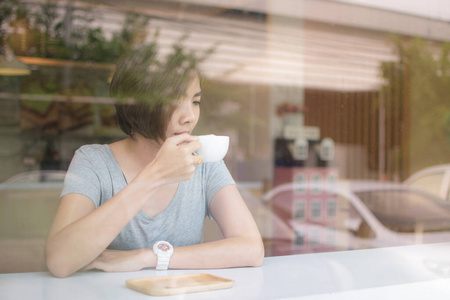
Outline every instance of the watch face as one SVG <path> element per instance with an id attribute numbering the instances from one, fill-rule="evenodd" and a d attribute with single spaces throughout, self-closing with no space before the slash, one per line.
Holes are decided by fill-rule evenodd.
<path id="1" fill-rule="evenodd" d="M 165 243 L 161 243 L 157 246 L 158 248 L 159 249 L 165 252 L 169 250 L 170 248 L 170 246 Z"/>

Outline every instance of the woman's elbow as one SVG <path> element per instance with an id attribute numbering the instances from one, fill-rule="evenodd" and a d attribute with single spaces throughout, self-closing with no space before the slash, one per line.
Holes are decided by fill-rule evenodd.
<path id="1" fill-rule="evenodd" d="M 69 276 L 74 272 L 70 270 L 70 269 L 66 261 L 65 263 L 63 257 L 64 256 L 59 253 L 55 253 L 55 252 L 48 249 L 46 249 L 46 262 L 47 268 L 51 274 L 55 277 L 60 278 L 64 278 Z"/>
<path id="2" fill-rule="evenodd" d="M 52 269 L 54 270 L 49 269 L 50 272 L 54 277 L 59 278 L 65 278 L 71 275 L 73 273 L 67 272 L 63 271 L 65 270 L 56 269 Z"/>
<path id="3" fill-rule="evenodd" d="M 70 271 L 69 268 L 62 263 L 56 258 L 52 258 L 47 256 L 47 267 L 50 273 L 55 277 L 60 278 L 64 278 L 70 276 L 73 272 Z"/>
<path id="4" fill-rule="evenodd" d="M 253 242 L 252 245 L 252 254 L 250 258 L 249 266 L 254 267 L 260 267 L 263 263 L 265 254 L 264 245 L 261 239 L 257 239 L 259 240 Z"/>

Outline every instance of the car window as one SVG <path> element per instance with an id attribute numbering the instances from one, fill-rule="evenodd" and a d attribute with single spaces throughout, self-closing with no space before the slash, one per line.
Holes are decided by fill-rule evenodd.
<path id="1" fill-rule="evenodd" d="M 438 173 L 426 175 L 425 175 L 411 182 L 410 185 L 419 188 L 436 195 L 439 195 L 444 175 L 444 174 L 445 173 L 442 172 Z"/>
<path id="2" fill-rule="evenodd" d="M 337 230 L 349 233 L 359 238 L 371 238 L 375 237 L 375 234 L 368 224 L 366 220 L 354 207 L 345 197 L 339 196 L 337 198 L 336 218 L 335 222 Z"/>
<path id="3" fill-rule="evenodd" d="M 394 190 L 384 191 L 368 191 L 355 193 L 384 226 L 394 231 L 401 232 L 415 232 L 419 229 L 424 232 L 441 231 L 450 229 L 450 206 L 446 203 L 437 201 L 437 198 L 432 198 L 424 193 L 420 193 L 415 191 L 405 190 Z"/>

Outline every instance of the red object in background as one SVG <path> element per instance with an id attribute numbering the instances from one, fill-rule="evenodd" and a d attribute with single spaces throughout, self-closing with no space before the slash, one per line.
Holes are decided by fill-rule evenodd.
<path id="1" fill-rule="evenodd" d="M 286 114 L 291 114 L 302 113 L 306 111 L 306 107 L 300 105 L 287 102 L 284 102 L 277 107 L 277 115 L 279 116 L 283 116 Z"/>
<path id="2" fill-rule="evenodd" d="M 332 228 L 336 227 L 336 211 L 336 195 L 327 192 L 327 185 L 337 184 L 338 172 L 336 168 L 322 167 L 275 167 L 274 187 L 284 184 L 292 184 L 292 188 L 288 191 L 277 194 L 272 200 L 272 206 L 275 214 L 287 224 L 291 225 L 294 234 L 291 242 L 286 241 L 278 243 L 274 241 L 271 251 L 273 256 L 303 253 L 334 251 L 333 242 L 329 240 L 334 238 L 330 236 L 323 236 L 323 232 L 316 230 L 317 226 Z M 277 232 L 284 229 L 274 225 L 274 236 L 285 236 L 286 232 Z"/>

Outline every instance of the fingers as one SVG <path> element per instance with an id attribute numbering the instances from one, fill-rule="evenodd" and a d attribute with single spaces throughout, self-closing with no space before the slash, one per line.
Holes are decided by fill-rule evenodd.
<path id="1" fill-rule="evenodd" d="M 197 136 L 193 136 L 187 133 L 183 133 L 185 134 L 176 135 L 167 139 L 166 141 L 170 143 L 175 145 L 179 145 L 192 142 L 198 140 L 198 138 Z"/>
<path id="2" fill-rule="evenodd" d="M 198 140 L 198 136 L 193 136 L 186 133 L 186 134 L 177 135 L 167 139 L 167 142 L 172 145 L 176 145 L 182 147 L 186 152 L 187 153 L 193 153 L 197 150 L 201 148 L 201 144 Z"/>
<path id="3" fill-rule="evenodd" d="M 201 144 L 198 140 L 194 140 L 188 144 L 184 144 L 179 147 L 181 147 L 188 153 L 192 154 L 196 151 L 200 149 L 202 145 Z"/>
<path id="4" fill-rule="evenodd" d="M 201 144 L 198 140 L 198 137 L 187 134 L 183 134 L 167 138 L 155 158 L 149 166 L 150 169 L 155 168 L 159 171 L 150 173 L 155 174 L 156 172 L 163 182 L 168 183 L 184 181 L 188 180 L 194 177 L 195 173 L 195 165 L 202 163 L 202 158 L 194 155 L 194 152 L 201 148 Z"/>

